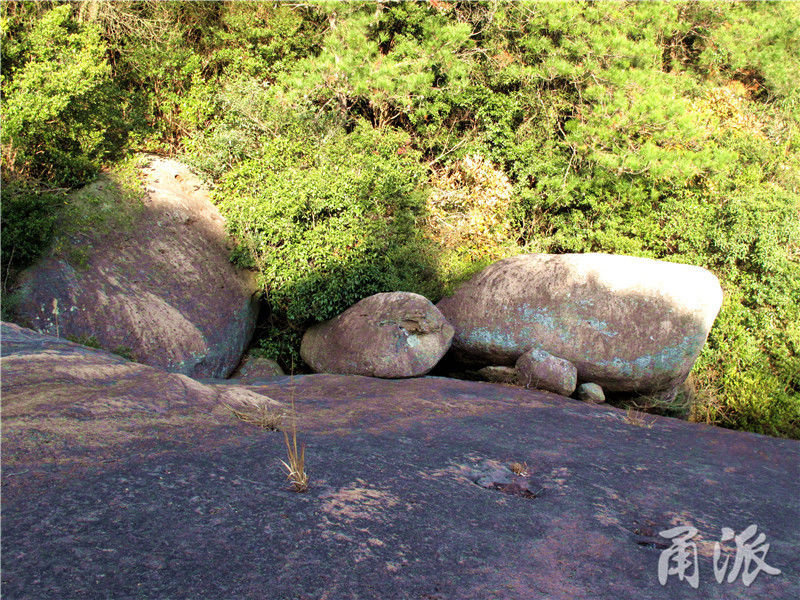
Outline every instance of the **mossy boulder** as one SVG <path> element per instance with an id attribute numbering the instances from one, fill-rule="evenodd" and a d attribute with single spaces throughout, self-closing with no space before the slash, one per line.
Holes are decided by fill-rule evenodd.
<path id="1" fill-rule="evenodd" d="M 648 393 L 670 390 L 685 380 L 704 344 L 722 302 L 722 290 L 716 277 L 705 268 L 635 257 L 592 253 L 559 255 L 539 254 L 522 255 L 495 262 L 436 305 L 455 329 L 452 350 L 461 361 L 475 364 L 511 365 L 533 346 L 575 364 L 579 380 L 595 382 L 608 391 Z"/>
<path id="2" fill-rule="evenodd" d="M 224 221 L 199 179 L 182 163 L 152 156 L 140 173 L 146 188 L 134 202 L 123 199 L 124 193 L 112 179 L 104 177 L 76 194 L 71 201 L 85 219 L 102 216 L 89 224 L 70 222 L 63 224 L 69 233 L 59 239 L 49 255 L 22 274 L 18 290 L 20 299 L 14 318 L 21 324 L 52 335 L 74 339 L 94 339 L 101 348 L 116 351 L 143 363 L 192 376 L 225 377 L 235 369 L 253 332 L 257 313 L 256 286 L 251 273 L 235 268 L 229 261 L 230 250 Z M 127 214 L 105 218 L 104 213 L 112 210 Z"/>

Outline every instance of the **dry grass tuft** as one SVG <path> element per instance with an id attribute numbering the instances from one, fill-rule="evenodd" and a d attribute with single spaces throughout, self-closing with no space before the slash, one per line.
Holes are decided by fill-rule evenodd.
<path id="1" fill-rule="evenodd" d="M 521 462 L 514 461 L 509 464 L 509 469 L 515 474 L 521 476 L 526 476 L 528 473 L 528 467 L 527 462 Z"/>
<path id="2" fill-rule="evenodd" d="M 622 418 L 628 424 L 649 429 L 652 428 L 656 420 L 655 418 L 649 419 L 646 418 L 647 413 L 639 410 L 633 407 L 628 407 L 626 410 L 626 416 Z"/>
<path id="3" fill-rule="evenodd" d="M 302 444 L 298 453 L 297 439 L 296 414 L 294 407 L 294 400 L 292 400 L 292 430 L 291 441 L 286 430 L 284 428 L 284 436 L 287 449 L 288 458 L 288 462 L 281 461 L 287 472 L 287 477 L 293 485 L 296 492 L 300 493 L 305 492 L 308 488 L 308 476 L 305 470 L 305 444 Z"/>
<path id="4" fill-rule="evenodd" d="M 266 401 L 261 402 L 256 400 L 245 400 L 236 408 L 228 404 L 223 405 L 233 413 L 236 418 L 242 421 L 270 431 L 277 431 L 282 429 L 283 420 L 285 416 L 283 411 L 276 409 L 274 405 Z"/>
<path id="5" fill-rule="evenodd" d="M 721 387 L 721 376 L 717 369 L 709 368 L 701 379 L 691 374 L 685 384 L 692 401 L 688 418 L 689 421 L 711 424 L 729 421 L 730 417 L 730 412 L 723 399 L 717 392 Z"/>

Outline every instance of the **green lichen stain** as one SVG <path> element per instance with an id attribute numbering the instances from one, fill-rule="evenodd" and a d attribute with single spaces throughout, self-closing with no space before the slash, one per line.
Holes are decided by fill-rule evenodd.
<path id="1" fill-rule="evenodd" d="M 516 351 L 519 345 L 515 337 L 498 327 L 493 330 L 485 327 L 480 327 L 472 330 L 466 335 L 464 341 L 469 345 L 487 349 L 500 350 L 512 352 Z"/>
<path id="2" fill-rule="evenodd" d="M 620 333 L 611 329 L 605 321 L 602 321 L 593 317 L 585 318 L 586 323 L 596 331 L 602 335 L 612 338 Z"/>
<path id="3" fill-rule="evenodd" d="M 695 336 L 685 336 L 678 344 L 666 347 L 657 353 L 644 355 L 632 360 L 624 360 L 617 357 L 606 361 L 597 361 L 598 366 L 612 369 L 626 377 L 635 378 L 666 374 L 677 370 L 687 359 L 692 359 L 700 350 L 701 346 Z"/>
<path id="4" fill-rule="evenodd" d="M 562 325 L 560 319 L 553 315 L 551 309 L 544 307 L 533 308 L 527 305 L 522 305 L 516 310 L 521 316 L 522 323 L 535 323 L 543 326 L 549 329 L 556 330 L 560 329 Z"/>

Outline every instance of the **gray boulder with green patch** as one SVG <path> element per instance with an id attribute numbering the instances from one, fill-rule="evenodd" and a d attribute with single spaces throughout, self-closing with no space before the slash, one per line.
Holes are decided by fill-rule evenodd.
<path id="1" fill-rule="evenodd" d="M 301 357 L 315 372 L 360 375 L 388 378 L 400 378 L 424 375 L 436 365 L 449 348 L 454 331 L 435 306 L 423 296 L 407 292 L 378 293 L 363 299 L 335 318 L 307 329 L 301 344 Z"/>
<path id="2" fill-rule="evenodd" d="M 716 277 L 704 268 L 637 257 L 600 254 L 529 254 L 504 259 L 486 268 L 436 305 L 455 330 L 452 353 L 466 364 L 513 365 L 524 352 L 535 346 L 575 364 L 579 380 L 595 382 L 608 391 L 648 393 L 672 389 L 685 380 L 704 344 L 722 303 L 722 290 Z"/>

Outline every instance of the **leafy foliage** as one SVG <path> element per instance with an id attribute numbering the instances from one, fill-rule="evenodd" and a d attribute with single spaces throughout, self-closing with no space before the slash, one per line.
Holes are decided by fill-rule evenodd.
<path id="1" fill-rule="evenodd" d="M 62 5 L 44 14 L 29 31 L 24 32 L 10 53 L 14 58 L 11 68 L 4 65 L 3 82 L 3 130 L 2 139 L 5 167 L 22 167 L 36 177 L 45 178 L 59 185 L 75 185 L 91 177 L 99 168 L 100 162 L 121 145 L 119 101 L 112 84 L 110 67 L 106 57 L 107 49 L 97 27 L 76 23 L 70 16 L 70 5 Z"/>
<path id="2" fill-rule="evenodd" d="M 6 184 L 3 189 L 2 220 L 2 255 L 4 259 L 3 269 L 26 266 L 35 260 L 48 246 L 53 238 L 57 212 L 61 199 L 57 194 L 43 194 L 19 184 Z"/>
<path id="3" fill-rule="evenodd" d="M 426 292 L 424 255 L 412 251 L 424 244 L 415 227 L 423 200 L 417 189 L 424 173 L 414 152 L 398 153 L 409 137 L 401 132 L 379 132 L 363 124 L 350 133 L 338 132 L 326 140 L 312 139 L 303 141 L 291 134 L 275 137 L 262 147 L 258 156 L 241 163 L 221 178 L 215 195 L 239 245 L 234 254 L 240 264 L 257 268 L 272 311 L 282 315 L 297 326 L 331 318 L 368 294 L 397 289 Z"/>

